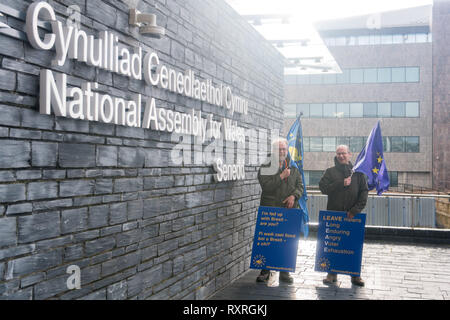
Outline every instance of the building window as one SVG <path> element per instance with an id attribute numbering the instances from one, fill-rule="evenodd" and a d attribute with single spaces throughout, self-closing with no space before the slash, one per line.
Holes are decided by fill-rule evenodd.
<path id="1" fill-rule="evenodd" d="M 420 72 L 418 67 L 407 67 L 405 71 L 405 76 L 406 82 L 419 82 L 420 78 L 419 72 Z"/>
<path id="2" fill-rule="evenodd" d="M 378 103 L 377 106 L 377 113 L 378 117 L 391 117 L 391 103 L 389 102 L 385 102 L 381 103 Z"/>
<path id="3" fill-rule="evenodd" d="M 362 137 L 350 137 L 350 146 L 349 144 L 350 150 L 351 152 L 355 152 L 359 153 L 362 149 L 364 146 L 364 140 L 366 140 Z"/>
<path id="4" fill-rule="evenodd" d="M 327 46 L 334 46 L 335 44 L 335 38 L 331 37 L 329 38 L 325 38 L 325 41 L 324 41 Z"/>
<path id="5" fill-rule="evenodd" d="M 370 43 L 370 38 L 369 36 L 361 35 L 363 36 L 358 36 L 357 41 L 358 39 L 358 45 L 369 45 Z"/>
<path id="6" fill-rule="evenodd" d="M 310 137 L 310 147 L 309 145 L 310 152 L 322 152 L 322 137 Z"/>
<path id="7" fill-rule="evenodd" d="M 285 84 L 290 85 L 296 84 L 296 80 L 297 76 L 295 75 L 286 75 L 285 74 L 284 79 Z"/>
<path id="8" fill-rule="evenodd" d="M 391 145 L 391 152 L 404 152 L 404 145 L 405 137 L 401 137 L 393 136 L 395 137 L 390 137 Z"/>
<path id="9" fill-rule="evenodd" d="M 309 84 L 309 76 L 307 75 L 298 75 L 297 78 L 297 84 L 300 84 L 305 85 Z"/>
<path id="10" fill-rule="evenodd" d="M 366 68 L 368 69 L 364 69 L 364 83 L 376 83 L 377 81 L 377 69 L 375 68 Z"/>
<path id="11" fill-rule="evenodd" d="M 349 103 L 337 103 L 336 106 L 336 117 L 341 118 L 348 118 L 349 116 Z"/>
<path id="12" fill-rule="evenodd" d="M 350 137 L 338 137 L 337 136 L 336 141 L 337 146 L 344 145 L 349 146 L 350 144 Z"/>
<path id="13" fill-rule="evenodd" d="M 392 44 L 393 40 L 393 38 L 392 34 L 383 34 L 385 35 L 381 35 L 381 44 Z"/>
<path id="14" fill-rule="evenodd" d="M 323 176 L 324 172 L 325 171 L 318 171 L 306 170 L 304 171 L 305 179 L 305 184 L 308 186 L 318 186 L 321 178 Z"/>
<path id="15" fill-rule="evenodd" d="M 328 46 L 340 46 L 369 45 L 402 44 L 417 43 L 421 43 L 432 42 L 431 33 L 406 33 L 404 34 L 376 34 L 353 36 L 324 38 L 324 43 Z"/>
<path id="16" fill-rule="evenodd" d="M 346 84 L 350 82 L 350 70 L 348 69 L 343 69 L 342 72 L 343 73 L 337 74 L 337 83 L 340 84 Z"/>
<path id="17" fill-rule="evenodd" d="M 310 138 L 308 137 L 303 137 L 303 151 L 305 152 L 309 152 L 310 150 Z"/>
<path id="18" fill-rule="evenodd" d="M 309 83 L 312 85 L 316 85 L 324 83 L 322 81 L 322 75 L 320 74 L 316 75 L 318 74 L 312 74 L 314 75 L 309 75 L 309 79 L 310 79 Z"/>
<path id="19" fill-rule="evenodd" d="M 285 104 L 284 107 L 284 114 L 285 118 L 296 118 L 296 104 Z"/>
<path id="20" fill-rule="evenodd" d="M 344 37 L 337 37 L 335 40 L 335 45 L 338 46 L 342 46 L 346 45 L 346 38 Z"/>
<path id="21" fill-rule="evenodd" d="M 391 146 L 390 141 L 391 141 L 389 137 L 384 136 L 382 137 L 383 141 L 383 152 L 391 152 Z"/>
<path id="22" fill-rule="evenodd" d="M 415 152 L 420 152 L 419 143 L 419 137 L 405 137 L 405 152 L 412 152 L 417 153 Z"/>
<path id="23" fill-rule="evenodd" d="M 416 42 L 415 38 L 415 34 L 413 33 L 409 33 L 411 34 L 405 34 L 403 35 L 404 41 L 404 43 L 414 43 Z"/>
<path id="24" fill-rule="evenodd" d="M 357 41 L 357 38 L 354 36 L 350 36 L 346 37 L 346 45 L 352 46 L 356 45 Z"/>
<path id="25" fill-rule="evenodd" d="M 309 104 L 297 104 L 297 113 L 298 115 L 302 114 L 302 117 L 309 118 L 310 116 L 309 108 Z"/>
<path id="26" fill-rule="evenodd" d="M 403 43 L 403 35 L 401 34 L 394 34 L 393 37 L 393 44 L 399 44 Z"/>
<path id="27" fill-rule="evenodd" d="M 389 171 L 388 169 L 388 173 L 390 182 L 390 187 L 397 187 L 398 185 L 398 172 L 396 171 Z"/>
<path id="28" fill-rule="evenodd" d="M 363 104 L 361 103 L 351 103 L 350 106 L 350 117 L 363 117 Z"/>
<path id="29" fill-rule="evenodd" d="M 363 83 L 364 83 L 364 70 L 362 69 L 351 69 L 350 72 L 350 83 L 354 84 Z"/>
<path id="30" fill-rule="evenodd" d="M 367 118 L 372 117 L 377 117 L 377 103 L 364 103 L 363 106 L 363 117 Z"/>
<path id="31" fill-rule="evenodd" d="M 326 152 L 334 152 L 336 149 L 336 138 L 334 137 L 323 137 L 323 151 Z"/>
<path id="32" fill-rule="evenodd" d="M 285 104 L 285 118 L 296 118 L 302 113 L 302 118 L 357 118 L 361 117 L 366 118 L 372 118 L 376 117 L 380 118 L 401 117 L 406 117 L 411 118 L 420 116 L 419 105 L 419 101 L 411 101 L 407 102 L 376 102 L 354 103 L 327 103 L 321 104 L 317 103 L 311 104 L 306 103 L 292 104 Z"/>
<path id="33" fill-rule="evenodd" d="M 416 36 L 416 41 L 414 42 L 419 43 L 426 43 L 427 41 L 427 34 L 425 33 L 417 33 Z"/>
<path id="34" fill-rule="evenodd" d="M 393 68 L 391 69 L 392 73 L 392 82 L 405 82 L 405 68 L 403 67 L 396 67 L 398 68 Z"/>
<path id="35" fill-rule="evenodd" d="M 369 35 L 369 40 L 371 45 L 379 45 L 381 42 L 381 36 L 379 34 Z"/>
<path id="36" fill-rule="evenodd" d="M 405 116 L 408 117 L 419 117 L 419 103 L 417 102 L 406 102 L 405 107 Z"/>
<path id="37" fill-rule="evenodd" d="M 324 75 L 323 76 L 323 83 L 326 84 L 336 84 L 337 81 L 336 74 L 326 74 Z"/>
<path id="38" fill-rule="evenodd" d="M 380 83 L 386 83 L 391 82 L 391 68 L 378 68 L 377 71 L 377 82 Z"/>
<path id="39" fill-rule="evenodd" d="M 321 118 L 323 117 L 322 104 L 310 104 L 310 117 L 313 118 Z"/>
<path id="40" fill-rule="evenodd" d="M 304 149 L 305 152 L 334 152 L 339 145 L 347 145 L 352 153 L 359 153 L 365 145 L 367 141 L 367 137 L 355 136 L 349 137 L 342 136 L 338 137 L 303 137 Z M 420 151 L 420 137 L 416 136 L 411 136 L 407 137 L 403 136 L 383 136 L 383 152 L 419 153 Z"/>
<path id="41" fill-rule="evenodd" d="M 405 117 L 405 103 L 403 102 L 394 102 L 391 104 L 392 108 L 392 117 Z"/>
<path id="42" fill-rule="evenodd" d="M 324 118 L 335 118 L 336 116 L 336 104 L 334 103 L 327 103 L 323 104 L 323 114 Z"/>

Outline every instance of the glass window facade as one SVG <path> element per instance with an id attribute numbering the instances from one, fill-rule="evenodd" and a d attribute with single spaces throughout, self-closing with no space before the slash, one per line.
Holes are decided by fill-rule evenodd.
<path id="1" fill-rule="evenodd" d="M 326 103 L 322 104 L 318 103 L 310 104 L 306 103 L 292 104 L 285 104 L 285 118 L 296 118 L 302 113 L 303 118 L 371 118 L 377 117 L 379 118 L 402 117 L 420 117 L 420 105 L 418 101 L 409 101 L 407 102 L 401 101 L 399 102 L 375 102 L 353 103 Z"/>
<path id="2" fill-rule="evenodd" d="M 408 33 L 384 34 L 374 33 L 367 35 L 354 35 L 335 37 L 330 37 L 324 38 L 324 42 L 325 42 L 327 46 L 345 46 L 368 45 L 409 44 L 410 43 L 426 43 L 432 42 L 432 38 L 431 33 L 417 33 L 412 32 Z"/>
<path id="3" fill-rule="evenodd" d="M 311 85 L 324 85 L 347 84 L 362 84 L 385 83 L 420 82 L 420 67 L 411 67 L 392 67 L 370 68 L 364 68 L 342 69 L 342 73 L 338 74 L 314 75 L 299 75 L 295 76 L 289 75 L 285 75 L 285 84 L 288 85 L 294 84 Z M 291 78 L 296 76 L 296 79 Z"/>
<path id="4" fill-rule="evenodd" d="M 339 145 L 347 145 L 352 153 L 360 153 L 367 141 L 367 137 L 355 136 L 346 137 L 345 135 L 340 137 L 303 137 L 304 148 L 304 152 L 334 152 Z M 390 153 L 388 152 L 416 153 L 420 152 L 420 137 L 416 136 L 383 136 L 383 152 Z"/>
<path id="5" fill-rule="evenodd" d="M 305 182 L 306 186 L 318 186 L 319 184 L 319 182 L 324 173 L 324 171 L 317 171 L 305 170 L 304 173 L 305 178 Z"/>

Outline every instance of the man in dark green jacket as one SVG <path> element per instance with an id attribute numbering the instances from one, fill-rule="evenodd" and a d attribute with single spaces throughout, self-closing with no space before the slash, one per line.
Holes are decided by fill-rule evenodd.
<path id="1" fill-rule="evenodd" d="M 300 172 L 294 167 L 290 167 L 290 160 L 288 157 L 288 143 L 286 139 L 277 139 L 272 145 L 272 155 L 270 163 L 262 166 L 258 172 L 258 179 L 262 189 L 260 204 L 262 206 L 294 208 L 299 208 L 298 201 L 303 192 L 303 184 Z M 268 280 L 271 271 L 263 269 L 257 279 L 258 282 L 263 282 Z M 288 272 L 280 272 L 279 280 L 289 283 L 293 283 L 293 279 Z"/>
<path id="2" fill-rule="evenodd" d="M 327 169 L 319 182 L 319 188 L 323 194 L 328 195 L 327 210 L 336 211 L 342 211 L 347 212 L 347 217 L 352 218 L 363 210 L 367 203 L 368 193 L 367 179 L 363 173 L 356 172 L 352 172 L 353 165 L 350 161 L 351 157 L 351 153 L 347 145 L 339 145 L 336 150 L 336 155 L 334 159 L 335 166 Z M 326 284 L 336 283 L 337 279 L 337 275 L 332 273 L 328 273 L 327 277 L 322 281 Z M 365 286 L 361 277 L 352 277 L 352 283 L 361 286 Z"/>

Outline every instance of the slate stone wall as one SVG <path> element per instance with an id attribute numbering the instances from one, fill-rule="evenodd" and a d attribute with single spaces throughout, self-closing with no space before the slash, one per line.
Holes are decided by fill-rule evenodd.
<path id="1" fill-rule="evenodd" d="M 170 154 L 175 145 L 169 133 L 137 128 L 39 114 L 39 72 L 43 68 L 68 74 L 68 85 L 78 86 L 85 81 L 97 82 L 101 91 L 128 99 L 136 93 L 155 98 L 157 106 L 187 113 L 193 108 L 218 118 L 229 115 L 221 108 L 156 87 L 147 86 L 144 82 L 95 68 L 75 60 L 69 60 L 61 67 L 50 66 L 56 52 L 33 49 L 27 39 L 24 29 L 26 11 L 31 1 L 17 0 L 3 0 L 0 21 L 10 26 L 10 31 L 0 30 L 0 299 L 205 299 L 248 269 L 260 189 L 256 176 L 257 165 L 246 165 L 246 180 L 215 183 L 212 166 L 174 163 Z M 128 3 L 116 0 L 50 0 L 59 21 L 65 21 L 71 15 L 68 6 L 77 5 L 81 12 L 81 29 L 97 37 L 100 30 L 108 30 L 119 36 L 120 42 L 130 47 L 140 46 L 145 52 L 156 50 L 162 63 L 182 71 L 191 68 L 198 77 L 231 86 L 233 92 L 249 100 L 249 112 L 247 116 L 236 114 L 231 118 L 244 128 L 281 128 L 283 87 L 282 60 L 278 53 L 225 3 L 217 0 L 164 0 L 132 1 L 140 11 L 157 14 L 157 24 L 165 27 L 167 35 L 160 40 L 143 37 L 128 22 Z M 81 289 L 68 289 L 66 282 L 70 275 L 66 271 L 71 264 L 81 268 Z"/>

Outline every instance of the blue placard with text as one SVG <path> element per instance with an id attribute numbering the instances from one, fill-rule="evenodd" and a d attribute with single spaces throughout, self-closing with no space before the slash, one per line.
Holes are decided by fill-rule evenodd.
<path id="1" fill-rule="evenodd" d="M 346 212 L 328 211 L 320 211 L 317 238 L 315 267 L 315 271 L 320 271 L 339 274 L 345 274 L 353 276 L 359 276 L 361 271 L 361 266 L 365 227 L 366 214 L 360 213 L 351 218 L 347 218 Z"/>
<path id="2" fill-rule="evenodd" d="M 260 206 L 258 212 L 251 259 L 250 268 L 257 269 L 264 269 L 291 272 L 295 272 L 298 244 L 302 221 L 302 213 L 301 209 L 292 209 Z"/>

